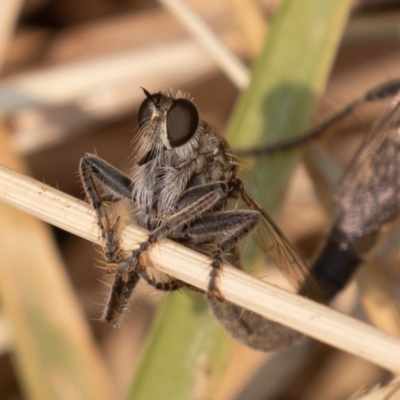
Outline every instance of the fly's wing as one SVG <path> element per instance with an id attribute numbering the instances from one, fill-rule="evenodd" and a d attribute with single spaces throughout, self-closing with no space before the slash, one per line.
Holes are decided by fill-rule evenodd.
<path id="1" fill-rule="evenodd" d="M 265 253 L 267 257 L 287 278 L 300 293 L 316 301 L 325 302 L 324 297 L 315 280 L 310 276 L 308 268 L 293 248 L 283 233 L 273 220 L 249 194 L 242 188 L 242 197 L 244 201 L 251 209 L 255 209 L 260 211 L 262 215 L 262 219 L 256 235 L 256 240 L 258 245 Z"/>
<path id="2" fill-rule="evenodd" d="M 258 240 L 260 246 L 266 253 L 268 259 L 283 273 L 296 289 L 300 291 L 304 295 L 316 301 L 325 302 L 324 297 L 316 282 L 311 276 L 308 268 L 304 262 L 291 245 L 283 233 L 269 215 L 263 210 L 261 210 L 263 218 L 259 230 L 262 241 Z"/>
<path id="3" fill-rule="evenodd" d="M 396 95 L 390 108 L 373 129 L 368 137 L 361 147 L 345 175 L 339 188 L 336 201 L 337 207 L 337 216 L 336 225 L 347 237 L 350 243 L 354 238 L 359 238 L 378 231 L 382 224 L 390 221 L 399 213 L 400 205 L 400 94 Z"/>

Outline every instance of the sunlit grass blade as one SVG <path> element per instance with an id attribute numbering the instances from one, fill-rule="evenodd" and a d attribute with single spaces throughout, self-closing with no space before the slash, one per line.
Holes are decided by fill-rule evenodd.
<path id="1" fill-rule="evenodd" d="M 252 77 L 249 87 L 243 94 L 238 101 L 228 128 L 227 137 L 232 148 L 244 148 L 267 142 L 271 143 L 290 138 L 303 131 L 309 124 L 317 102 L 323 91 L 340 41 L 350 8 L 351 2 L 347 0 L 318 2 L 313 0 L 300 1 L 284 1 L 269 34 L 268 40 L 253 70 Z M 282 156 L 269 158 L 267 162 L 251 163 L 250 167 L 254 170 L 259 187 L 265 188 L 260 199 L 267 212 L 274 214 L 282 203 L 282 197 L 292 169 L 300 154 L 287 153 Z M 254 180 L 246 183 L 254 185 Z"/>

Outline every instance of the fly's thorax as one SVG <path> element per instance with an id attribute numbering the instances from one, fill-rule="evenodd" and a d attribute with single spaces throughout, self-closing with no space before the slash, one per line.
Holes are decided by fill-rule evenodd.
<path id="1" fill-rule="evenodd" d="M 148 229 L 154 229 L 154 224 L 151 219 L 161 220 L 175 212 L 178 201 L 186 189 L 191 178 L 201 172 L 204 168 L 204 164 L 205 158 L 199 154 L 199 142 L 198 137 L 202 134 L 199 131 L 188 143 L 176 148 L 168 149 L 163 146 L 157 145 L 154 157 L 150 157 L 144 164 L 137 164 L 132 168 L 131 178 L 134 183 L 133 188 L 133 198 L 135 198 L 135 203 L 134 218 L 138 224 Z"/>
<path id="2" fill-rule="evenodd" d="M 207 182 L 221 181 L 228 182 L 235 173 L 236 169 L 236 166 L 230 156 L 230 149 L 222 136 L 216 128 L 202 121 L 202 135 L 199 140 L 199 150 L 204 157 L 203 166 L 204 173 L 207 175 Z"/>

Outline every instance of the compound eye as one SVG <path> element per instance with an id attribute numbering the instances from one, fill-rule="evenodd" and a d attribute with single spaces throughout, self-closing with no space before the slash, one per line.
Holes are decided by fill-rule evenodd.
<path id="1" fill-rule="evenodd" d="M 190 140 L 196 132 L 199 122 L 199 115 L 196 106 L 190 101 L 186 99 L 175 99 L 167 115 L 167 131 L 169 142 L 172 147 L 178 147 L 184 144 Z"/>

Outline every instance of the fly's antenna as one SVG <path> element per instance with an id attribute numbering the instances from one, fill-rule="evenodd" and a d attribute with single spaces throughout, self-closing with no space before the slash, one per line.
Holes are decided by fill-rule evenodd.
<path id="1" fill-rule="evenodd" d="M 158 107 L 161 97 L 161 91 L 159 91 L 156 95 L 152 95 L 148 90 L 142 87 L 141 87 L 147 99 L 152 102 L 154 106 Z M 154 97 L 157 96 L 157 98 Z"/>

